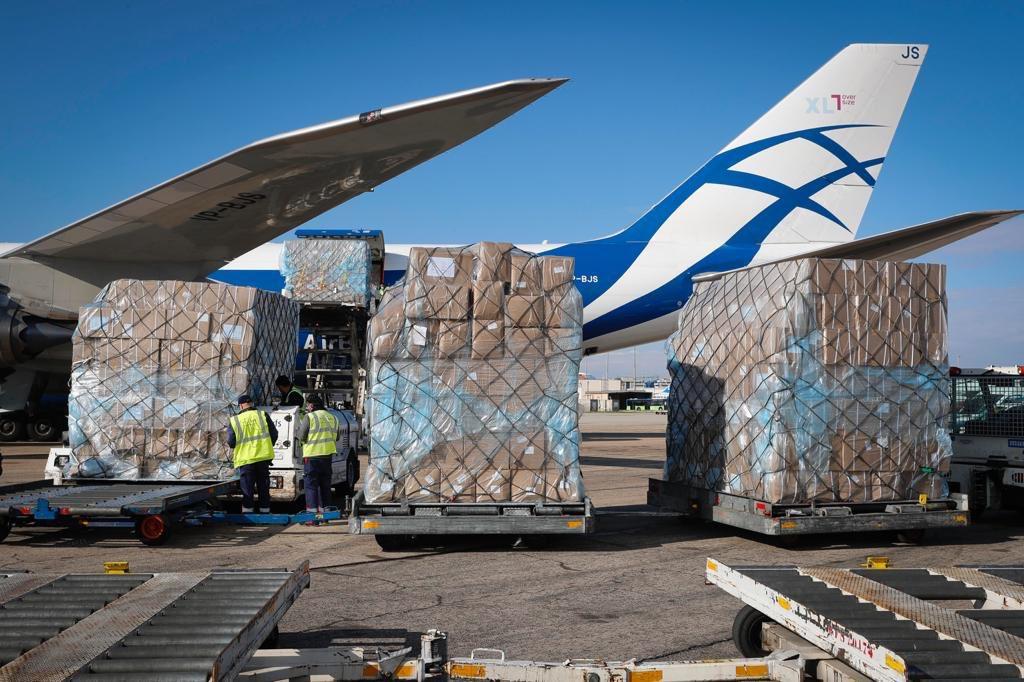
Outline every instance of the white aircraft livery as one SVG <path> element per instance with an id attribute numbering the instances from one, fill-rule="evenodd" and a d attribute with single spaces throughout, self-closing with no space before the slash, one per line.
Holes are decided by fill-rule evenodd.
<path id="1" fill-rule="evenodd" d="M 961 237 L 968 226 L 975 232 L 1016 213 L 996 212 L 959 216 L 888 235 L 898 245 L 891 254 L 877 252 L 879 239 L 853 241 L 926 52 L 928 46 L 859 44 L 846 47 L 630 226 L 614 234 L 589 241 L 558 245 L 518 244 L 529 251 L 576 257 L 576 282 L 584 301 L 584 336 L 587 352 L 600 352 L 666 338 L 674 327 L 677 313 L 691 293 L 695 276 L 806 255 L 858 256 L 864 246 L 876 249 L 863 257 L 907 258 Z M 214 280 L 280 290 L 284 280 L 277 270 L 281 245 L 268 243 L 210 275 Z M 385 266 L 387 284 L 403 275 L 409 245 L 388 245 Z"/>
<path id="2" fill-rule="evenodd" d="M 270 242 L 311 219 L 472 138 L 558 88 L 566 79 L 523 79 L 384 108 L 258 141 L 26 244 L 0 244 L 0 440 L 14 438 L 47 391 L 66 389 L 71 357 L 70 337 L 81 305 L 91 300 L 99 288 L 118 278 L 201 280 L 205 278 L 280 291 L 284 281 L 277 267 L 281 245 Z M 576 281 L 585 302 L 585 353 L 601 352 L 668 337 L 696 279 L 734 269 L 807 255 L 898 260 L 915 257 L 1015 216 L 1021 211 L 976 211 L 858 240 L 854 238 L 926 52 L 925 45 L 856 44 L 846 47 L 630 226 L 610 236 L 572 244 L 519 244 L 526 250 L 576 257 Z M 385 262 L 387 284 L 402 277 L 410 245 L 388 245 Z"/>

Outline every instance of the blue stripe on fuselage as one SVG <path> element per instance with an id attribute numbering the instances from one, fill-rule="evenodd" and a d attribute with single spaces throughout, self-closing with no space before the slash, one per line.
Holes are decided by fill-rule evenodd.
<path id="1" fill-rule="evenodd" d="M 802 137 L 834 154 L 849 167 L 858 168 L 856 160 L 847 152 L 836 153 L 843 148 L 822 133 L 833 130 L 875 126 L 868 124 L 845 124 L 800 130 L 763 139 L 723 151 L 709 161 L 633 224 L 622 232 L 604 238 L 561 246 L 550 251 L 548 255 L 571 256 L 577 259 L 576 274 L 590 278 L 586 287 L 581 287 L 584 304 L 588 304 L 607 291 L 629 268 L 666 220 L 691 196 L 704 184 L 718 184 L 753 188 L 777 196 L 785 186 L 760 178 L 755 183 L 753 175 L 728 170 L 735 164 L 766 149 Z M 843 223 L 808 195 L 799 206 L 813 211 L 849 230 Z M 588 250 L 593 256 L 600 252 L 606 259 L 587 258 Z"/>
<path id="2" fill-rule="evenodd" d="M 223 269 L 210 274 L 209 279 L 215 281 L 238 286 L 248 286 L 279 293 L 284 289 L 284 276 L 276 269 Z M 386 286 L 390 286 L 399 280 L 405 274 L 405 270 L 385 270 L 383 279 Z"/>

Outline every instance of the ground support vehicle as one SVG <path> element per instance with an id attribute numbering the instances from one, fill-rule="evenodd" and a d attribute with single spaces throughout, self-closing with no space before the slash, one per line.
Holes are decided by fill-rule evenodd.
<path id="1" fill-rule="evenodd" d="M 1024 567 L 916 568 L 862 568 L 730 567 L 710 557 L 706 563 L 706 579 L 746 603 L 734 622 L 733 637 L 740 651 L 748 655 L 765 652 L 764 623 L 773 622 L 871 680 L 946 679 L 1012 680 L 1024 676 Z"/>
<path id="2" fill-rule="evenodd" d="M 304 496 L 304 482 L 302 446 L 294 436 L 300 415 L 298 407 L 261 408 L 269 413 L 278 431 L 278 438 L 274 446 L 274 459 L 270 466 L 271 486 L 271 499 L 278 502 L 293 502 Z M 331 409 L 332 414 L 339 419 L 341 426 L 341 436 L 336 443 L 337 453 L 332 456 L 332 486 L 340 498 L 352 495 L 361 473 L 358 456 L 358 446 L 360 427 L 351 411 Z"/>
<path id="3" fill-rule="evenodd" d="M 949 427 L 953 453 L 949 489 L 969 495 L 972 515 L 977 517 L 986 512 L 1004 509 L 1024 510 L 1024 366 L 978 368 L 950 368 L 951 403 L 952 407 Z"/>
<path id="4" fill-rule="evenodd" d="M 400 549 L 420 536 L 491 535 L 525 536 L 530 535 L 585 534 L 594 531 L 594 512 L 589 498 L 573 503 L 526 502 L 460 503 L 438 502 L 410 503 L 367 503 L 360 491 L 353 500 L 348 522 L 350 534 L 372 534 L 383 549 Z"/>
<path id="5" fill-rule="evenodd" d="M 131 679 L 234 680 L 261 644 L 275 636 L 278 623 L 310 581 L 308 561 L 296 569 L 215 570 L 207 572 L 137 574 L 128 573 L 47 575 L 28 573 L 0 574 L 0 680 L 96 680 Z"/>
<path id="6" fill-rule="evenodd" d="M 321 512 L 302 512 L 294 514 L 229 513 L 216 509 L 218 498 L 237 492 L 238 480 L 203 482 L 128 481 L 87 479 L 80 481 L 70 480 L 58 485 L 46 480 L 0 487 L 0 542 L 17 526 L 88 528 L 133 528 L 140 541 L 147 545 L 155 546 L 165 543 L 175 527 L 222 523 L 241 525 L 286 525 L 309 522 L 320 523 L 340 520 L 343 513 L 334 507 Z"/>
<path id="7" fill-rule="evenodd" d="M 949 499 L 935 500 L 926 499 L 884 502 L 858 503 L 774 504 L 749 498 L 693 487 L 680 483 L 649 479 L 648 504 L 657 508 L 678 512 L 684 515 L 709 520 L 771 536 L 789 536 L 834 533 L 857 533 L 871 531 L 895 531 L 905 542 L 920 542 L 928 529 L 969 525 L 966 495 L 952 493 Z"/>

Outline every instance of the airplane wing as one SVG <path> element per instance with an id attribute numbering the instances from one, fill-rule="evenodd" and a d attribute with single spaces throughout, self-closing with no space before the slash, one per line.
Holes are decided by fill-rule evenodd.
<path id="1" fill-rule="evenodd" d="M 479 134 L 563 84 L 568 79 L 525 79 L 505 82 L 377 110 L 258 141 L 2 255 L 31 259 L 99 286 L 120 276 L 188 280 L 202 278 L 235 258 L 334 207 Z"/>
<path id="2" fill-rule="evenodd" d="M 1003 210 L 999 211 L 982 211 L 960 214 L 919 225 L 834 245 L 763 263 L 757 265 L 809 257 L 828 258 L 843 258 L 902 261 L 917 257 L 981 231 L 1024 213 L 1024 210 Z M 694 277 L 695 282 L 715 280 L 726 272 L 705 273 Z"/>

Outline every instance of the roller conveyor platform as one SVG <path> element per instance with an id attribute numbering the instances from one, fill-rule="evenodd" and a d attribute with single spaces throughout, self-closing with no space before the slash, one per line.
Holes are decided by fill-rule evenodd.
<path id="1" fill-rule="evenodd" d="M 1024 679 L 1024 568 L 988 567 L 913 569 L 874 568 L 868 569 L 773 567 L 730 567 L 710 558 L 707 563 L 707 579 L 761 613 L 763 622 L 774 621 L 873 680 L 943 679 L 1016 680 Z"/>
<path id="2" fill-rule="evenodd" d="M 100 574 L 45 575 L 25 573 L 0 574 L 0 681 L 73 679 L 94 682 L 121 680 L 226 680 L 236 678 L 309 582 L 308 562 L 292 572 L 282 569 L 112 575 Z"/>

